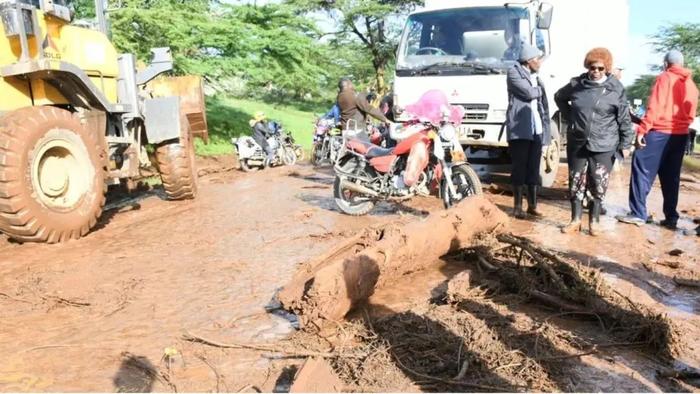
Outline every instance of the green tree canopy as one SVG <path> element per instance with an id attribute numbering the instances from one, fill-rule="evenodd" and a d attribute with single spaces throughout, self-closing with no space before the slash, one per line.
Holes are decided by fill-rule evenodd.
<path id="1" fill-rule="evenodd" d="M 374 71 L 374 87 L 378 92 L 383 93 L 387 92 L 386 75 L 394 59 L 397 44 L 400 33 L 400 26 L 393 25 L 390 21 L 394 18 L 404 15 L 417 6 L 422 4 L 424 0 L 285 0 L 287 4 L 305 12 L 322 11 L 331 17 L 336 23 L 338 30 L 331 33 L 341 44 L 352 40 L 358 44 L 354 47 L 364 48 L 362 52 L 358 52 L 355 57 L 369 59 Z"/>
<path id="2" fill-rule="evenodd" d="M 341 74 L 342 64 L 335 62 L 328 45 L 320 44 L 315 40 L 319 33 L 314 23 L 285 4 L 270 4 L 263 6 L 225 4 L 219 1 L 203 0 L 122 0 L 109 2 L 110 8 L 109 17 L 113 42 L 120 52 L 135 54 L 140 61 L 148 63 L 151 55 L 150 48 L 167 46 L 171 48 L 175 63 L 175 72 L 181 74 L 196 74 L 205 76 L 212 85 L 226 89 L 232 85 L 245 86 L 245 92 L 254 95 L 268 94 L 280 98 L 318 98 L 329 91 L 329 87 L 335 83 L 336 76 Z M 77 18 L 94 18 L 94 0 L 79 0 L 74 3 Z"/>

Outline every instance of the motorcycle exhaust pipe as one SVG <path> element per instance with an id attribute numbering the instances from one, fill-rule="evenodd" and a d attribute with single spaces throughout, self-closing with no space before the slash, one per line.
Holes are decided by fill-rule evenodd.
<path id="1" fill-rule="evenodd" d="M 364 186 L 351 182 L 345 180 L 341 180 L 340 186 L 341 190 L 344 189 L 363 194 L 373 197 L 379 197 L 379 194 L 375 191 Z"/>

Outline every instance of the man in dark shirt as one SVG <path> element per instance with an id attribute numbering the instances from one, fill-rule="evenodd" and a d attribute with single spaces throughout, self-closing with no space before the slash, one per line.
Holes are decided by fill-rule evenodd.
<path id="1" fill-rule="evenodd" d="M 366 130 L 366 124 L 369 116 L 370 116 L 384 123 L 388 123 L 388 119 L 378 109 L 371 106 L 367 101 L 365 95 L 357 93 L 351 80 L 347 78 L 342 78 L 339 83 L 339 92 L 337 98 L 337 102 L 340 108 L 341 116 L 341 123 L 343 129 L 353 128 Z M 350 120 L 354 121 L 348 124 Z"/>

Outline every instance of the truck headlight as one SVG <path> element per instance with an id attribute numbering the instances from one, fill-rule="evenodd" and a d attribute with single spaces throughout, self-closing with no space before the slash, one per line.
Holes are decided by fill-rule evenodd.
<path id="1" fill-rule="evenodd" d="M 452 125 L 453 124 L 447 123 L 440 128 L 439 133 L 441 137 L 444 141 L 452 141 L 456 136 L 456 128 Z"/>

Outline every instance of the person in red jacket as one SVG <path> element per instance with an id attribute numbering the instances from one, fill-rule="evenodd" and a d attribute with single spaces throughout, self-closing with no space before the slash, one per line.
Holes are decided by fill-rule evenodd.
<path id="1" fill-rule="evenodd" d="M 677 209 L 682 161 L 689 134 L 689 127 L 695 116 L 698 103 L 698 90 L 692 78 L 691 71 L 683 67 L 684 61 L 683 56 L 678 50 L 672 50 L 665 55 L 664 62 L 665 71 L 657 77 L 648 101 L 647 111 L 637 130 L 637 149 L 633 155 L 629 195 L 630 214 L 616 217 L 619 221 L 640 226 L 647 222 L 646 200 L 655 179 L 658 173 L 664 200 L 663 207 L 665 218 L 660 224 L 670 229 L 676 229 L 679 216 Z"/>

